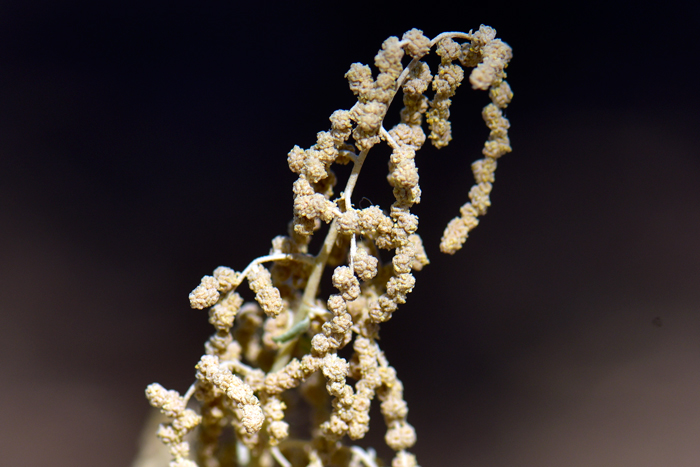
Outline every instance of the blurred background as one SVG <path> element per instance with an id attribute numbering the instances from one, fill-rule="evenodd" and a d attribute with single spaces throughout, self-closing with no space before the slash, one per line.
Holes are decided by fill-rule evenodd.
<path id="1" fill-rule="evenodd" d="M 467 30 L 490 24 L 515 52 L 507 74 L 516 96 L 508 110 L 514 151 L 500 160 L 490 210 L 458 255 L 446 257 L 437 250 L 442 229 L 466 199 L 472 180 L 469 165 L 478 158 L 487 132 L 479 114 L 488 97 L 462 85 L 452 104 L 454 142 L 439 152 L 427 146 L 417 155 L 424 201 L 416 208 L 431 265 L 418 274 L 415 291 L 382 331 L 382 346 L 402 380 L 419 441 L 414 449 L 421 465 L 555 467 L 662 466 L 700 466 L 700 150 L 698 78 L 700 8 L 693 2 L 486 3 L 446 2 L 412 6 L 388 2 L 332 4 L 266 2 L 64 1 L 0 1 L 0 464 L 10 466 L 129 466 L 136 453 L 140 430 L 150 411 L 142 391 L 151 382 L 186 391 L 210 329 L 205 312 L 190 310 L 186 295 L 219 264 L 239 269 L 268 251 L 272 237 L 284 233 L 292 212 L 291 182 L 285 154 L 295 145 L 310 146 L 332 112 L 355 102 L 343 76 L 352 62 L 371 63 L 384 38 L 417 27 L 431 37 L 445 30 Z M 386 152 L 373 151 L 356 193 L 387 207 Z M 372 443 L 381 444 L 383 422 L 374 421 Z M 398 106 L 388 123 L 397 122 Z"/>

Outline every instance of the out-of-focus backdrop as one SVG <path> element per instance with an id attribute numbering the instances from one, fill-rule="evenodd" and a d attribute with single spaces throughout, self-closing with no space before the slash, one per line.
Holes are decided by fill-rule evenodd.
<path id="1" fill-rule="evenodd" d="M 698 109 L 699 7 L 693 2 L 549 4 L 448 2 L 407 5 L 345 3 L 326 6 L 286 2 L 281 6 L 259 2 L 70 1 L 0 1 L 0 464 L 10 466 L 127 466 L 133 458 L 148 409 L 142 390 L 153 380 L 184 392 L 194 378 L 194 366 L 210 331 L 205 312 L 190 310 L 186 295 L 219 264 L 239 269 L 269 249 L 269 239 L 284 232 L 291 215 L 291 175 L 285 157 L 294 144 L 309 147 L 333 111 L 355 102 L 343 76 L 351 62 L 371 63 L 384 38 L 418 27 L 431 37 L 445 30 L 468 30 L 489 23 L 515 50 L 508 77 L 516 96 L 507 112 L 514 152 L 500 160 L 490 210 L 458 255 L 444 258 L 437 247 L 443 226 L 457 213 L 473 180 L 469 170 L 487 134 L 479 113 L 488 98 L 462 85 L 453 103 L 454 143 L 439 152 L 427 147 L 417 155 L 424 200 L 417 209 L 431 265 L 417 275 L 417 287 L 382 332 L 382 346 L 404 382 L 421 465 L 565 467 L 696 467 L 700 462 L 700 116 Z M 376 151 L 356 192 L 376 203 L 387 200 L 385 154 Z M 382 421 L 373 422 L 374 440 L 381 439 Z"/>

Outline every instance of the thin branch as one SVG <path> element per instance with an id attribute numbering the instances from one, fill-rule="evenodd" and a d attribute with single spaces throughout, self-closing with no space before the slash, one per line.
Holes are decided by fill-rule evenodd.
<path id="1" fill-rule="evenodd" d="M 283 467 L 292 467 L 292 464 L 286 459 L 277 446 L 270 448 L 270 452 L 277 462 Z"/>

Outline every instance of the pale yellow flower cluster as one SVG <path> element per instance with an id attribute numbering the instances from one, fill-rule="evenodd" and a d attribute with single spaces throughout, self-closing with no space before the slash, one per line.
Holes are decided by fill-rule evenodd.
<path id="1" fill-rule="evenodd" d="M 485 214 L 491 203 L 489 196 L 491 192 L 498 158 L 512 150 L 507 132 L 510 125 L 508 120 L 503 115 L 503 111 L 511 101 L 513 94 L 505 78 L 505 69 L 512 56 L 512 52 L 509 46 L 495 37 L 496 31 L 484 25 L 474 34 L 471 43 L 462 45 L 459 53 L 444 53 L 443 58 L 444 63 L 445 55 L 458 57 L 464 66 L 475 66 L 469 78 L 474 89 L 489 90 L 489 95 L 492 102 L 483 109 L 482 116 L 490 132 L 488 140 L 485 144 L 482 153 L 485 157 L 473 163 L 472 168 L 476 183 L 469 191 L 469 201 L 460 208 L 460 216 L 450 221 L 444 232 L 440 246 L 442 252 L 452 254 L 459 250 L 467 239 L 469 232 L 479 224 L 477 217 Z"/>
<path id="2" fill-rule="evenodd" d="M 159 429 L 158 436 L 170 449 L 171 467 L 268 466 L 298 467 L 377 467 L 373 452 L 347 443 L 363 438 L 370 428 L 370 407 L 378 399 L 386 428 L 385 443 L 396 452 L 391 467 L 417 467 L 416 457 L 408 451 L 416 442 L 416 431 L 407 421 L 408 411 L 403 385 L 378 344 L 380 324 L 392 318 L 417 283 L 414 274 L 429 263 L 418 229 L 418 217 L 410 211 L 422 198 L 415 156 L 428 139 L 437 149 L 449 145 L 453 132 L 449 121 L 451 100 L 464 78 L 463 66 L 473 67 L 469 79 L 473 88 L 488 90 L 492 102 L 481 112 L 490 132 L 481 159 L 472 165 L 476 183 L 469 192 L 470 202 L 461 207 L 461 216 L 449 223 L 441 244 L 442 251 L 454 254 L 488 208 L 497 159 L 511 150 L 507 133 L 509 124 L 503 113 L 513 94 L 504 79 L 511 48 L 496 38 L 493 29 L 483 25 L 476 33 L 446 32 L 431 40 L 416 28 L 385 41 L 375 58 L 376 77 L 369 66 L 354 62 L 345 76 L 358 102 L 348 110 L 336 110 L 330 117 L 330 130 L 317 132 L 316 143 L 306 150 L 296 146 L 287 154 L 288 166 L 298 177 L 292 186 L 294 215 L 286 235 L 274 237 L 269 254 L 255 259 L 240 272 L 222 266 L 204 278 L 189 296 L 192 309 L 209 308 L 209 321 L 215 328 L 196 367 L 196 381 L 184 397 L 155 383 L 147 388 L 148 401 L 173 420 Z M 372 205 L 361 209 L 353 205 L 353 190 L 370 149 L 383 141 L 391 148 L 387 179 L 395 200 L 387 209 Z M 399 123 L 390 129 L 384 127 L 385 116 L 398 91 L 404 94 Z M 341 193 L 335 196 L 335 164 L 351 165 L 351 172 Z M 330 224 L 318 253 L 309 253 L 310 241 L 323 225 Z M 441 61 L 434 73 L 422 59 L 434 46 Z M 183 436 L 196 430 L 196 462 L 188 459 L 189 447 Z M 245 304 L 237 288 L 246 280 L 255 300 Z M 325 276 L 335 291 L 323 298 L 319 288 Z M 198 413 L 186 406 L 193 395 Z M 312 426 L 298 427 L 299 420 L 309 420 Z M 431 131 L 427 137 L 423 128 L 424 119 Z"/>
<path id="3" fill-rule="evenodd" d="M 261 428 L 264 421 L 263 413 L 258 399 L 254 396 L 252 388 L 229 370 L 219 364 L 219 359 L 214 356 L 204 355 L 196 367 L 197 371 L 197 379 L 201 381 L 206 385 L 206 383 L 212 384 L 212 389 L 215 394 L 219 391 L 224 394 L 231 402 L 233 406 L 240 410 L 240 422 L 245 431 L 250 434 L 258 432 Z"/>
<path id="4" fill-rule="evenodd" d="M 196 467 L 195 463 L 187 459 L 190 449 L 188 441 L 184 441 L 184 437 L 201 423 L 202 417 L 191 409 L 186 408 L 186 401 L 175 391 L 167 391 L 160 384 L 154 383 L 147 387 L 146 396 L 152 406 L 158 408 L 163 414 L 172 419 L 170 423 L 161 425 L 158 430 L 157 435 L 165 445 L 169 447 L 172 460 L 170 467 Z"/>

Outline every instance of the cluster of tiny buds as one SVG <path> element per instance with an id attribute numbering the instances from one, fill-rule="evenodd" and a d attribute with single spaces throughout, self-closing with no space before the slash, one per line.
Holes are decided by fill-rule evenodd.
<path id="1" fill-rule="evenodd" d="M 192 309 L 209 309 L 209 321 L 215 328 L 196 367 L 196 381 L 184 397 L 153 383 L 146 391 L 149 402 L 172 420 L 160 428 L 157 435 L 170 449 L 172 467 L 235 465 L 272 466 L 273 459 L 283 467 L 332 465 L 377 467 L 373 455 L 357 447 L 343 448 L 341 438 L 362 439 L 370 428 L 370 406 L 375 397 L 381 402 L 381 412 L 386 426 L 385 443 L 396 452 L 391 467 L 418 467 L 415 456 L 407 451 L 417 442 L 414 428 L 407 422 L 408 408 L 403 396 L 404 387 L 378 344 L 380 323 L 388 321 L 406 300 L 416 283 L 413 273 L 430 264 L 411 208 L 422 199 L 415 156 L 427 140 L 439 150 L 452 140 L 450 109 L 452 98 L 465 77 L 463 67 L 473 68 L 468 78 L 473 89 L 488 90 L 491 101 L 481 113 L 490 131 L 481 159 L 471 164 L 475 182 L 459 215 L 448 224 L 439 247 L 445 253 L 455 254 L 489 206 L 497 159 L 511 150 L 507 132 L 509 123 L 502 113 L 513 97 L 504 72 L 512 54 L 509 46 L 496 38 L 494 29 L 482 25 L 478 32 L 441 34 L 431 41 L 417 28 L 386 40 L 375 58 L 376 78 L 369 66 L 354 62 L 345 76 L 358 102 L 348 110 L 336 110 L 330 117 L 330 129 L 317 133 L 316 143 L 306 150 L 296 146 L 287 154 L 288 166 L 298 177 L 293 185 L 293 217 L 286 235 L 274 237 L 269 255 L 258 257 L 240 272 L 221 265 L 188 295 Z M 370 149 L 383 141 L 391 148 L 387 179 L 395 200 L 387 211 L 378 206 L 355 208 L 351 198 L 361 169 Z M 318 422 L 301 450 L 284 413 L 300 405 L 300 398 L 287 398 L 288 391 L 298 387 Z M 384 118 L 398 90 L 404 94 L 399 124 L 384 129 Z M 343 190 L 336 197 L 334 163 L 353 167 Z M 330 281 L 336 292 L 324 299 L 320 298 L 320 283 L 328 266 L 333 267 Z M 197 463 L 188 459 L 189 445 L 183 438 L 198 426 Z M 310 240 L 326 224 L 330 224 L 318 255 L 309 254 Z M 225 426 L 232 426 L 237 443 L 235 451 L 221 447 Z M 422 59 L 435 46 L 440 62 L 434 74 Z M 237 290 L 245 280 L 256 301 L 246 303 Z M 192 395 L 199 401 L 200 414 L 186 407 Z M 351 344 L 352 356 L 344 359 L 338 353 Z M 431 132 L 423 132 L 424 120 Z M 425 95 L 432 88 L 432 99 Z"/>
<path id="2" fill-rule="evenodd" d="M 505 78 L 505 69 L 512 56 L 512 52 L 509 46 L 495 37 L 496 31 L 483 25 L 475 35 L 467 48 L 463 46 L 460 60 L 467 66 L 476 66 L 470 76 L 470 81 L 474 89 L 488 90 L 491 101 L 482 111 L 482 116 L 490 132 L 482 153 L 485 157 L 472 163 L 472 171 L 476 182 L 469 192 L 469 201 L 460 208 L 460 216 L 450 221 L 444 232 L 440 245 L 441 252 L 452 254 L 459 250 L 467 239 L 468 233 L 478 225 L 477 217 L 485 214 L 490 204 L 490 195 L 498 158 L 512 150 L 507 132 L 510 125 L 508 120 L 503 115 L 503 111 L 511 101 L 513 94 Z"/>
<path id="3" fill-rule="evenodd" d="M 186 408 L 186 400 L 175 391 L 168 391 L 158 384 L 154 383 L 147 386 L 146 395 L 149 402 L 153 407 L 157 408 L 172 421 L 159 427 L 157 435 L 165 445 L 169 448 L 172 460 L 170 467 L 196 467 L 195 463 L 187 459 L 190 450 L 188 441 L 184 441 L 184 437 L 201 423 L 202 417 L 193 410 Z"/>
<path id="4" fill-rule="evenodd" d="M 262 426 L 264 419 L 263 413 L 258 399 L 254 396 L 252 388 L 229 370 L 223 367 L 219 363 L 218 358 L 212 356 L 204 355 L 201 359 L 197 366 L 197 379 L 204 382 L 211 384 L 215 390 L 220 391 L 238 408 L 242 410 L 241 423 L 248 433 L 254 433 L 259 431 Z"/>

